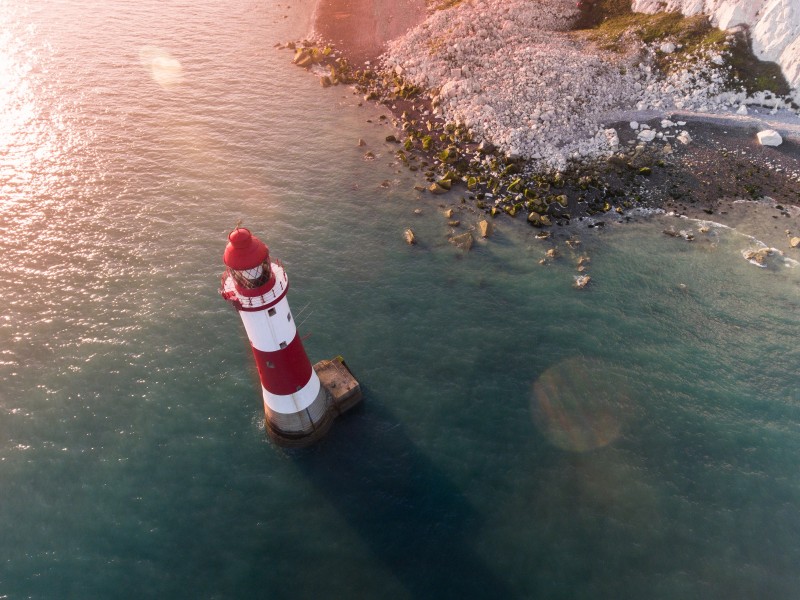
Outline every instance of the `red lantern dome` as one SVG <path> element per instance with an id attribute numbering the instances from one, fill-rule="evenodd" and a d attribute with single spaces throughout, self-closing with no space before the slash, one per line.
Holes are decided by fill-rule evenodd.
<path id="1" fill-rule="evenodd" d="M 226 266 L 235 271 L 242 271 L 254 268 L 269 260 L 269 251 L 266 245 L 246 228 L 238 227 L 228 235 L 229 242 L 224 252 L 223 259 Z"/>

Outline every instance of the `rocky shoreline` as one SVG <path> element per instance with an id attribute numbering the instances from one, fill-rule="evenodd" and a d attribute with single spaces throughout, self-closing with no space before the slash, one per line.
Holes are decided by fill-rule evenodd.
<path id="1" fill-rule="evenodd" d="M 599 222 L 611 218 L 621 219 L 632 208 L 655 208 L 692 218 L 704 218 L 724 223 L 737 200 L 746 200 L 759 207 L 774 206 L 770 234 L 769 243 L 792 252 L 789 242 L 799 231 L 798 215 L 800 204 L 800 128 L 789 121 L 789 134 L 779 149 L 762 146 L 755 140 L 756 122 L 717 125 L 703 118 L 711 96 L 689 91 L 680 92 L 695 101 L 688 106 L 703 111 L 651 110 L 641 122 L 619 121 L 599 124 L 582 151 L 570 151 L 568 160 L 542 161 L 523 151 L 487 142 L 487 131 L 476 131 L 462 120 L 448 120 L 454 113 L 444 105 L 450 97 L 447 85 L 431 90 L 389 54 L 377 69 L 373 59 L 352 61 L 345 47 L 342 56 L 331 48 L 309 42 L 288 45 L 295 51 L 294 62 L 317 73 L 323 86 L 339 83 L 352 85 L 365 102 L 379 102 L 391 110 L 386 141 L 402 164 L 426 179 L 417 189 L 473 206 L 475 211 L 493 217 L 502 215 L 524 219 L 536 227 L 563 226 L 577 219 Z M 760 109 L 765 115 L 779 113 L 778 101 L 767 107 L 747 105 L 741 95 L 713 96 L 713 102 L 729 102 L 726 112 L 741 114 Z M 476 92 L 459 82 L 457 94 L 472 95 Z M 570 8 L 556 16 L 562 22 L 570 17 Z M 580 138 L 580 131 L 571 133 L 568 119 L 565 135 Z M 465 81 L 461 77 L 469 62 L 450 81 Z M 586 131 L 592 131 L 594 121 L 586 118 Z M 648 98 L 656 98 L 657 92 L 650 89 Z M 633 114 L 617 111 L 618 118 Z M 550 118 L 563 118 L 558 110 Z M 640 100 L 636 108 L 648 108 Z M 394 45 L 408 42 L 408 36 Z"/>

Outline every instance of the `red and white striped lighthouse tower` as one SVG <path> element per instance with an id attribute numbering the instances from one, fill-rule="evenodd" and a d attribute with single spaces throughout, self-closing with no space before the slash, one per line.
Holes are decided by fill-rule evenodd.
<path id="1" fill-rule="evenodd" d="M 227 268 L 223 276 L 221 295 L 239 311 L 251 344 L 261 382 L 267 431 L 280 442 L 291 443 L 311 436 L 315 439 L 327 429 L 334 417 L 329 410 L 328 394 L 311 364 L 301 341 L 287 300 L 288 278 L 280 261 L 271 262 L 267 246 L 246 228 L 238 227 L 228 235 L 229 242 L 222 257 Z"/>

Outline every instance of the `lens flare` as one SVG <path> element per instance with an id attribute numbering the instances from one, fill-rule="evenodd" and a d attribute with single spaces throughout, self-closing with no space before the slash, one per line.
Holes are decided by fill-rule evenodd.
<path id="1" fill-rule="evenodd" d="M 139 54 L 140 62 L 145 70 L 149 72 L 153 80 L 164 89 L 170 89 L 180 84 L 183 80 L 183 76 L 181 63 L 166 51 L 160 48 L 153 46 L 145 46 L 140 49 Z"/>
<path id="2" fill-rule="evenodd" d="M 583 452 L 603 447 L 615 441 L 621 434 L 625 418 L 629 411 L 629 396 L 622 377 L 609 365 L 598 359 L 579 357 L 571 357 L 546 370 L 532 386 L 531 412 L 534 423 L 552 444 L 565 450 Z"/>

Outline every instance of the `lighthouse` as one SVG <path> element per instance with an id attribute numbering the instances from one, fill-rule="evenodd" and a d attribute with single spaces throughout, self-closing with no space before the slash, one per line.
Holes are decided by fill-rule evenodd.
<path id="1" fill-rule="evenodd" d="M 360 387 L 341 358 L 320 362 L 312 367 L 301 340 L 287 298 L 289 286 L 286 271 L 280 261 L 272 261 L 266 244 L 244 227 L 238 227 L 229 234 L 223 260 L 227 268 L 222 277 L 221 294 L 239 313 L 251 345 L 261 385 L 267 433 L 281 445 L 304 445 L 321 437 L 328 429 L 335 416 L 357 404 L 361 399 Z"/>

